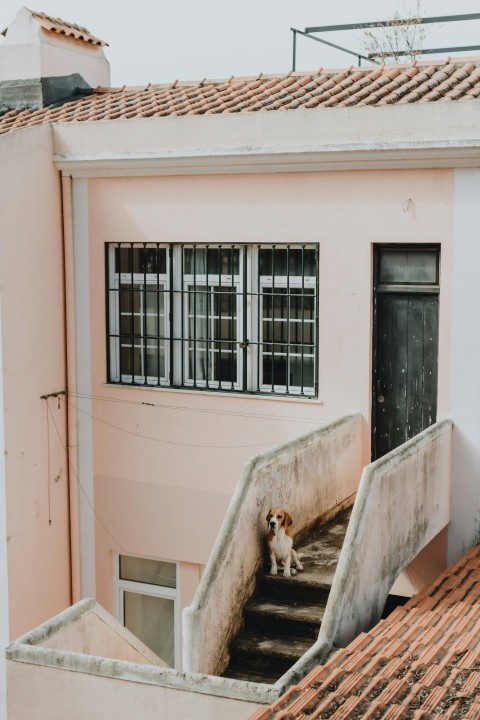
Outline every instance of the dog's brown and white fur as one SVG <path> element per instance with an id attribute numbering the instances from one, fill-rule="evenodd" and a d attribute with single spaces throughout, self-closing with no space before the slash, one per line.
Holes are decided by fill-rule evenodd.
<path id="1" fill-rule="evenodd" d="M 292 559 L 298 571 L 304 569 L 295 550 L 293 550 L 293 540 L 290 528 L 293 524 L 291 515 L 283 508 L 279 507 L 275 507 L 270 509 L 266 517 L 269 530 L 267 538 L 267 543 L 268 551 L 271 562 L 270 575 L 277 575 L 278 570 L 277 565 L 277 561 L 282 563 L 283 567 L 283 577 L 289 577 L 293 574 L 296 574 L 296 570 L 291 567 Z"/>

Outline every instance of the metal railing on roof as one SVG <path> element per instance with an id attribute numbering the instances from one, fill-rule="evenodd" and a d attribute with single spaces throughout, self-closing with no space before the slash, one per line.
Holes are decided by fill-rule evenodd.
<path id="1" fill-rule="evenodd" d="M 292 71 L 296 71 L 297 34 L 341 51 L 350 55 L 357 57 L 359 66 L 361 66 L 361 61 L 364 60 L 378 64 L 378 58 L 383 59 L 393 54 L 386 52 L 370 53 L 366 55 L 359 52 L 331 42 L 319 37 L 315 33 L 321 33 L 374 28 L 386 28 L 395 26 L 400 23 L 409 24 L 435 24 L 451 22 L 480 20 L 480 13 L 470 13 L 445 16 L 436 16 L 420 18 L 393 19 L 387 20 L 357 23 L 306 27 L 303 31 L 297 28 L 289 28 L 293 34 L 293 46 Z M 419 55 L 475 51 L 480 49 L 480 45 L 465 45 L 422 49 L 417 50 Z M 411 50 L 396 50 L 396 55 L 402 56 L 411 54 Z"/>

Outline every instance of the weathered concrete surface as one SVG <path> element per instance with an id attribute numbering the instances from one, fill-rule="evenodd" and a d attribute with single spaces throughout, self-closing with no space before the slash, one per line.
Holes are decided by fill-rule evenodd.
<path id="1" fill-rule="evenodd" d="M 97 715 L 127 720 L 138 715 L 138 708 L 142 708 L 141 718 L 157 718 L 160 706 L 170 720 L 192 718 L 206 719 L 227 717 L 237 719 L 248 717 L 261 703 L 272 703 L 283 690 L 283 686 L 274 688 L 268 685 L 182 672 L 161 666 L 161 661 L 92 599 L 85 599 L 11 643 L 7 649 L 9 719 L 25 720 L 31 717 L 32 698 L 35 698 L 36 717 L 45 718 L 84 718 Z M 119 636 L 117 644 L 110 638 L 104 647 L 98 646 L 105 632 L 91 639 L 89 618 L 93 614 Z M 107 654 L 115 645 L 119 656 L 112 658 Z M 77 698 L 73 708 L 71 697 Z M 99 654 L 89 654 L 95 649 Z M 24 692 L 28 684 L 29 693 Z"/>
<path id="2" fill-rule="evenodd" d="M 268 571 L 270 563 L 266 563 L 263 571 L 258 575 L 254 595 L 244 608 L 242 629 L 230 645 L 230 662 L 223 675 L 227 677 L 263 683 L 274 684 L 307 652 L 317 639 L 320 627 L 351 512 L 347 510 L 331 521 L 313 529 L 310 540 L 296 547 L 303 565 L 303 570 L 291 578 L 284 578 L 282 573 L 272 577 Z"/>
<path id="3" fill-rule="evenodd" d="M 319 642 L 343 647 L 360 632 L 368 629 L 379 620 L 389 591 L 398 575 L 415 557 L 450 521 L 450 497 L 452 420 L 442 420 L 398 448 L 365 468 L 363 473 L 320 632 Z"/>
<path id="4" fill-rule="evenodd" d="M 361 470 L 361 417 L 354 414 L 253 458 L 246 466 L 231 502 L 205 572 L 191 607 L 184 610 L 183 648 L 184 668 L 191 672 L 200 672 L 216 675 L 221 673 L 227 664 L 229 643 L 240 627 L 242 609 L 253 590 L 256 572 L 263 561 L 266 523 L 265 518 L 269 508 L 276 505 L 287 506 L 294 519 L 294 532 L 300 532 L 324 514 L 326 515 L 355 493 Z"/>
<path id="5" fill-rule="evenodd" d="M 14 109 L 20 111 L 25 109 L 34 110 L 44 108 L 51 104 L 68 100 L 91 91 L 91 88 L 77 72 L 70 75 L 45 78 L 41 77 L 28 79 L 10 80 L 0 81 L 0 112 Z"/>

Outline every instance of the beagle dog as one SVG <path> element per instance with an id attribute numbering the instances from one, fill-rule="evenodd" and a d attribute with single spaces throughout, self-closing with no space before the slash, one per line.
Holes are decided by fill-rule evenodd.
<path id="1" fill-rule="evenodd" d="M 282 562 L 283 570 L 283 577 L 289 577 L 293 574 L 296 574 L 296 570 L 290 566 L 292 559 L 298 571 L 302 571 L 303 567 L 296 552 L 293 549 L 293 539 L 290 529 L 293 523 L 291 515 L 283 508 L 279 507 L 275 507 L 270 509 L 266 517 L 268 528 L 267 543 L 268 551 L 271 562 L 270 575 L 277 575 L 277 561 Z"/>

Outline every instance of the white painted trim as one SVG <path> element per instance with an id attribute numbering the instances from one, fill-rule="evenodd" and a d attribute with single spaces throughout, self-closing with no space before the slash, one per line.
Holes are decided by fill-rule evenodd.
<path id="1" fill-rule="evenodd" d="M 54 162 L 61 171 L 74 177 L 115 177 L 169 175 L 241 173 L 257 173 L 378 169 L 461 167 L 478 167 L 480 163 L 480 148 L 477 141 L 457 141 L 453 147 L 451 142 L 409 142 L 320 146 L 260 147 L 234 151 L 224 150 L 197 151 L 185 150 L 138 153 L 133 152 L 117 153 L 54 155 Z"/>
<path id="2" fill-rule="evenodd" d="M 2 344 L 3 340 L 1 322 L 1 303 L 0 306 L 0 601 L 0 720 L 7 720 L 7 696 L 5 648 L 9 641 L 9 618 L 8 585 L 8 563 L 7 540 L 6 484 L 5 463 L 4 407 L 3 394 L 3 363 Z"/>
<path id="3" fill-rule="evenodd" d="M 90 333 L 89 262 L 88 197 L 88 183 L 86 179 L 73 179 L 72 184 L 74 262 L 75 330 L 76 362 L 76 389 L 82 395 L 75 398 L 77 409 L 78 478 L 79 533 L 80 539 L 80 589 L 82 597 L 96 597 L 95 570 L 95 527 L 92 407 Z"/>

